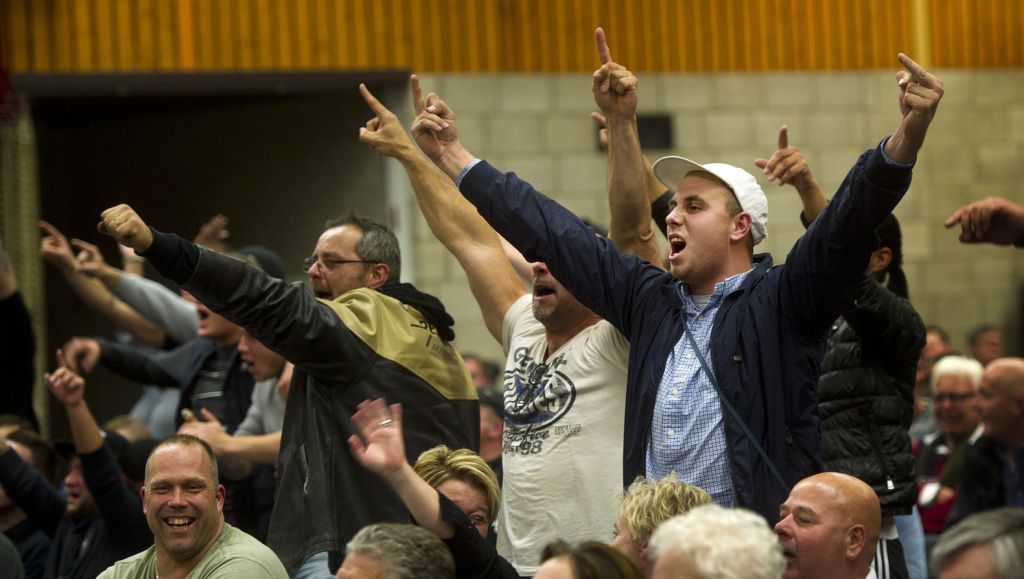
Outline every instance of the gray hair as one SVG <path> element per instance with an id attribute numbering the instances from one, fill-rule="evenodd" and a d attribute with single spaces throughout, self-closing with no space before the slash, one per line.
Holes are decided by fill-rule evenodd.
<path id="1" fill-rule="evenodd" d="M 389 567 L 385 579 L 422 579 L 455 578 L 455 566 L 453 558 L 445 544 L 436 536 L 423 528 L 409 524 L 380 523 L 365 526 L 346 545 L 346 554 L 356 553 L 376 559 Z"/>
<path id="2" fill-rule="evenodd" d="M 351 214 L 345 217 L 331 219 L 325 225 L 325 230 L 346 225 L 357 227 L 364 233 L 356 246 L 355 250 L 360 259 L 383 263 L 389 267 L 389 276 L 386 283 L 399 283 L 401 275 L 401 253 L 397 238 L 391 229 L 384 224 L 371 218 Z"/>
<path id="3" fill-rule="evenodd" d="M 692 561 L 700 579 L 778 579 L 785 571 L 786 563 L 776 535 L 769 527 L 765 519 L 756 513 L 743 509 L 726 509 L 714 504 L 699 506 L 684 514 L 676 516 L 665 522 L 654 531 L 649 544 L 649 556 L 653 562 L 669 552 L 676 553 Z"/>
<path id="4" fill-rule="evenodd" d="M 986 544 L 990 546 L 992 561 L 1000 577 L 1012 577 L 1017 575 L 1024 566 L 1024 509 L 1012 507 L 1005 507 L 983 512 L 968 517 L 942 534 L 931 555 L 932 569 L 941 570 L 945 563 L 962 550 L 972 546 Z"/>
<path id="5" fill-rule="evenodd" d="M 936 362 L 932 369 L 930 386 L 933 392 L 940 378 L 948 376 L 965 376 L 970 380 L 973 390 L 976 392 L 979 387 L 984 370 L 983 365 L 976 360 L 963 356 L 953 355 L 943 357 Z"/>

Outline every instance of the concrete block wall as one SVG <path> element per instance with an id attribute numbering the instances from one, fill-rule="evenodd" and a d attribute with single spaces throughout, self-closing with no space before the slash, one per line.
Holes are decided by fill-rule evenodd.
<path id="1" fill-rule="evenodd" d="M 947 90 L 918 163 L 911 190 L 896 211 L 903 227 L 905 262 L 913 303 L 927 323 L 938 323 L 950 331 L 958 348 L 965 348 L 965 334 L 976 324 L 991 323 L 1005 327 L 1011 351 L 1021 352 L 1019 341 L 1024 263 L 1024 249 L 959 245 L 955 234 L 941 225 L 954 208 L 992 194 L 1024 202 L 1024 70 L 979 72 L 939 71 Z M 676 143 L 673 151 L 645 151 L 652 158 L 669 153 L 685 155 L 701 162 L 725 161 L 757 172 L 752 160 L 773 152 L 781 124 L 789 125 L 790 142 L 805 153 L 828 198 L 859 154 L 891 132 L 899 122 L 894 70 L 840 74 L 777 73 L 706 75 L 646 75 L 640 77 L 640 112 L 670 114 Z M 596 147 L 590 75 L 567 75 L 430 75 L 423 78 L 425 89 L 438 92 L 456 110 L 460 132 L 469 149 L 503 170 L 514 171 L 579 215 L 608 223 L 605 183 L 606 158 Z M 459 265 L 434 238 L 416 211 L 414 230 L 417 284 L 438 295 L 454 314 L 460 349 L 500 358 L 501 351 L 484 326 Z M 803 229 L 798 220 L 800 205 L 794 190 L 760 180 L 769 197 L 769 236 L 757 250 L 770 252 L 780 264 Z"/>

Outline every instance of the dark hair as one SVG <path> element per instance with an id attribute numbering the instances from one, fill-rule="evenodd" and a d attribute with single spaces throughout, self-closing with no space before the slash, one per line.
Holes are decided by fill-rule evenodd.
<path id="1" fill-rule="evenodd" d="M 18 414 L 0 414 L 0 426 L 15 426 L 19 429 L 34 430 L 34 426 L 31 420 Z"/>
<path id="2" fill-rule="evenodd" d="M 989 324 L 984 324 L 972 329 L 968 335 L 968 342 L 971 347 L 974 347 L 983 334 L 994 331 L 1001 332 L 1000 328 Z"/>
<path id="3" fill-rule="evenodd" d="M 574 548 L 562 540 L 558 540 L 544 547 L 541 557 L 542 561 L 557 557 L 566 557 L 570 564 L 575 579 L 643 579 L 644 575 L 627 556 L 606 544 L 595 541 L 584 541 L 578 547 Z"/>
<path id="4" fill-rule="evenodd" d="M 382 223 L 370 218 L 350 214 L 347 216 L 330 219 L 325 224 L 324 230 L 349 225 L 359 228 L 364 233 L 355 250 L 360 259 L 370 260 L 387 265 L 389 269 L 389 276 L 386 283 L 399 283 L 401 275 L 401 256 L 399 244 L 397 238 L 390 228 Z"/>
<path id="5" fill-rule="evenodd" d="M 880 242 L 879 248 L 889 248 L 892 254 L 892 258 L 886 270 L 887 276 L 886 288 L 904 299 L 909 299 L 909 291 L 906 276 L 902 268 L 903 257 L 902 252 L 902 237 L 899 223 L 895 215 L 889 214 L 875 230 Z"/>
<path id="6" fill-rule="evenodd" d="M 56 454 L 54 450 L 40 434 L 28 429 L 22 428 L 8 434 L 6 438 L 11 441 L 24 445 L 30 451 L 32 456 L 31 465 L 49 481 L 53 483 L 56 479 Z"/>
<path id="7" fill-rule="evenodd" d="M 928 333 L 934 333 L 938 335 L 940 339 L 944 344 L 948 346 L 950 344 L 951 338 L 948 332 L 942 327 L 936 324 L 929 324 L 925 326 L 926 335 Z"/>

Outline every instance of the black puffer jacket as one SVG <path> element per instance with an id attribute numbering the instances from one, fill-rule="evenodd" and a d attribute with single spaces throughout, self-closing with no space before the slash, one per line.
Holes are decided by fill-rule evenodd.
<path id="1" fill-rule="evenodd" d="M 822 438 L 822 459 L 827 469 L 855 476 L 873 487 L 880 499 L 883 515 L 908 514 L 916 500 L 914 461 L 908 429 L 911 422 L 914 398 L 913 389 L 917 362 L 925 342 L 925 329 L 921 318 L 909 303 L 866 276 L 854 295 L 853 304 L 833 326 L 821 368 L 819 391 Z"/>

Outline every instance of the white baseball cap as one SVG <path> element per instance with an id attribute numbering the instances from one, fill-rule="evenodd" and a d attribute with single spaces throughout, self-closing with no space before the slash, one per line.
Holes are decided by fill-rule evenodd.
<path id="1" fill-rule="evenodd" d="M 743 210 L 751 215 L 752 221 L 751 233 L 753 242 L 756 245 L 767 236 L 768 206 L 766 196 L 754 177 L 747 171 L 729 164 L 719 163 L 710 163 L 702 165 L 691 160 L 676 156 L 666 156 L 654 163 L 653 170 L 658 179 L 673 192 L 686 175 L 699 171 L 710 173 L 726 184 L 733 192 Z"/>

